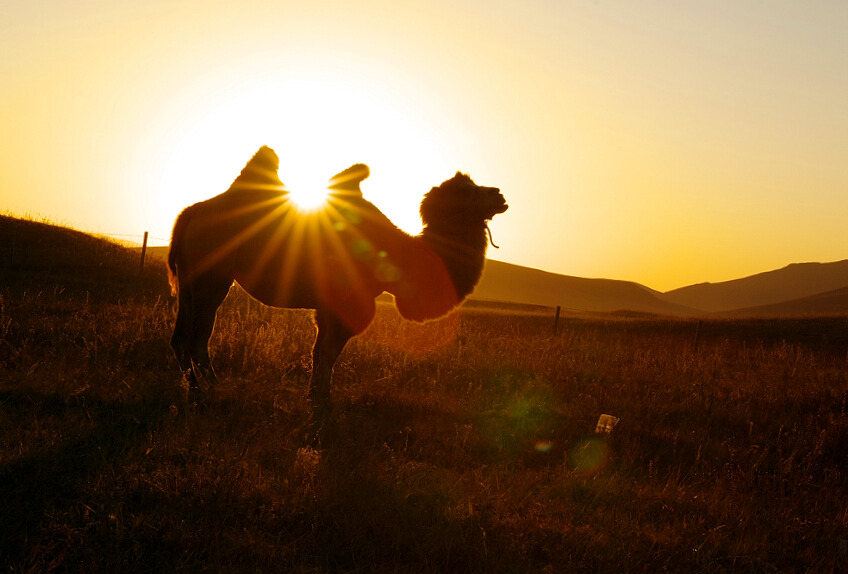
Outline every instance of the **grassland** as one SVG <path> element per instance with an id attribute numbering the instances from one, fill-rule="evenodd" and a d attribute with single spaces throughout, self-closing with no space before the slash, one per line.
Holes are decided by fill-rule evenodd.
<path id="1" fill-rule="evenodd" d="M 848 539 L 848 322 L 847 318 L 702 322 L 619 316 L 565 316 L 554 335 L 550 315 L 469 307 L 438 323 L 421 326 L 403 323 L 388 304 L 365 335 L 351 342 L 337 365 L 334 390 L 336 421 L 320 451 L 308 446 L 306 396 L 312 328 L 306 312 L 263 309 L 235 290 L 220 311 L 211 351 L 225 382 L 197 407 L 186 403 L 168 343 L 174 312 L 161 263 L 140 270 L 133 252 L 68 232 L 58 244 L 55 228 L 33 231 L 33 224 L 3 220 L 0 224 L 0 562 L 3 571 L 155 572 L 828 572 L 848 567 L 844 541 Z M 610 436 L 593 433 L 602 412 L 622 419 Z"/>

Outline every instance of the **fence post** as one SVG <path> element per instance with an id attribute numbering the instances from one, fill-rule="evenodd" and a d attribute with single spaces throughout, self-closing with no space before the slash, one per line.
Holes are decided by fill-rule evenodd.
<path id="1" fill-rule="evenodd" d="M 693 354 L 697 356 L 699 344 L 700 333 L 702 322 L 701 320 L 698 320 L 695 333 L 694 344 Z"/>
<path id="2" fill-rule="evenodd" d="M 557 334 L 559 318 L 560 318 L 561 306 L 557 306 L 556 310 L 553 332 L 555 336 Z"/>
<path id="3" fill-rule="evenodd" d="M 148 231 L 145 231 L 144 233 L 140 261 L 140 265 L 139 270 L 143 270 L 144 266 L 147 246 L 148 238 Z"/>

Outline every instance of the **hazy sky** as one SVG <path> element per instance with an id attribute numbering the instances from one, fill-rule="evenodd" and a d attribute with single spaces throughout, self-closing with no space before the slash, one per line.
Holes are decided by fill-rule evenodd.
<path id="1" fill-rule="evenodd" d="M 732 279 L 802 261 L 835 261 L 848 256 L 848 1 L 782 0 L 413 1 L 0 0 L 0 211 L 41 216 L 88 231 L 140 236 L 146 229 L 158 243 L 165 243 L 180 208 L 223 191 L 257 148 L 268 143 L 280 153 L 282 181 L 324 180 L 356 161 L 371 165 L 364 193 L 404 229 L 418 231 L 417 205 L 425 192 L 461 169 L 481 184 L 500 186 L 511 207 L 490 225 L 500 249 L 489 251 L 492 258 L 569 275 L 633 280 L 663 291 L 697 282 Z"/>

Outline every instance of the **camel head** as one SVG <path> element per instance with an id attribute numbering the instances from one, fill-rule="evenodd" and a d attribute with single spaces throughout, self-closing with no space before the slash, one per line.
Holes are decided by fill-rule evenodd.
<path id="1" fill-rule="evenodd" d="M 424 197 L 420 206 L 420 215 L 425 226 L 459 225 L 473 225 L 478 223 L 483 226 L 496 215 L 504 212 L 509 208 L 499 188 L 480 186 L 474 183 L 468 175 L 457 172 L 454 177 L 431 189 Z"/>

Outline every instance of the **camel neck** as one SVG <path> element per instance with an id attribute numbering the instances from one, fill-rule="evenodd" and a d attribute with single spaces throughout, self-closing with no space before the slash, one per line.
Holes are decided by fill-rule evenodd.
<path id="1" fill-rule="evenodd" d="M 480 279 L 484 267 L 487 244 L 487 238 L 484 225 L 478 229 L 444 230 L 434 230 L 430 227 L 426 227 L 420 235 L 421 239 L 442 259 L 451 278 L 458 297 L 461 300 L 471 293 Z"/>

